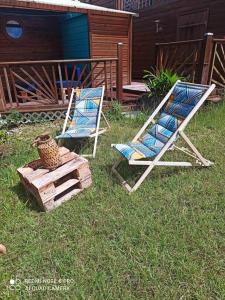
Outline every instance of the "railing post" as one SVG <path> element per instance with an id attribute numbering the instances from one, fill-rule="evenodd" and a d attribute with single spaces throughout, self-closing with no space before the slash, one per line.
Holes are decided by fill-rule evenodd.
<path id="1" fill-rule="evenodd" d="M 116 0 L 115 3 L 115 9 L 122 10 L 124 10 L 124 5 L 123 0 Z"/>
<path id="2" fill-rule="evenodd" d="M 65 99 L 66 101 L 65 96 L 65 91 L 63 87 L 62 72 L 60 63 L 58 63 L 58 71 L 60 83 L 60 86 L 62 101 L 64 105 Z"/>
<path id="3" fill-rule="evenodd" d="M 163 46 L 159 44 L 156 44 L 155 47 L 155 57 L 156 65 L 156 69 L 159 70 L 163 69 Z"/>
<path id="4" fill-rule="evenodd" d="M 200 76 L 201 84 L 208 84 L 210 71 L 210 67 L 212 55 L 213 45 L 213 33 L 206 33 L 205 36 L 205 38 L 203 42 L 202 52 L 200 58 Z"/>
<path id="5" fill-rule="evenodd" d="M 118 43 L 117 46 L 117 59 L 118 57 L 117 64 L 117 72 L 116 89 L 116 96 L 118 101 L 122 102 L 123 98 L 123 43 Z"/>
<path id="6" fill-rule="evenodd" d="M 155 57 L 156 69 L 160 69 L 159 66 L 159 50 L 160 48 L 158 44 L 155 44 Z"/>
<path id="7" fill-rule="evenodd" d="M 5 99 L 3 86 L 1 76 L 0 77 L 0 111 L 2 111 L 2 112 L 6 110 L 5 103 Z"/>

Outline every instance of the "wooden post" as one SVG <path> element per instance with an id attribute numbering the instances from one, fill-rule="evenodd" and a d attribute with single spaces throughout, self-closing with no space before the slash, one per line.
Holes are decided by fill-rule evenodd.
<path id="1" fill-rule="evenodd" d="M 1 76 L 0 77 L 0 111 L 4 111 L 6 110 L 5 103 L 5 98 L 3 86 Z"/>
<path id="2" fill-rule="evenodd" d="M 117 72 L 116 95 L 118 101 L 122 102 L 123 98 L 123 52 L 122 54 L 123 48 L 123 43 L 118 43 L 117 48 L 117 59 L 118 57 L 117 66 Z"/>
<path id="3" fill-rule="evenodd" d="M 9 83 L 8 75 L 6 67 L 3 68 L 5 80 L 7 89 L 8 95 L 10 102 L 11 108 L 13 103 L 12 96 Z"/>
<path id="4" fill-rule="evenodd" d="M 65 101 L 66 100 L 65 97 L 65 92 L 63 87 L 62 72 L 60 63 L 58 63 L 58 69 L 60 84 L 61 94 L 63 105 Z"/>
<path id="5" fill-rule="evenodd" d="M 116 0 L 115 3 L 115 9 L 120 10 L 124 10 L 123 0 Z"/>
<path id="6" fill-rule="evenodd" d="M 160 48 L 158 44 L 155 44 L 155 61 L 156 69 L 159 69 L 159 48 Z"/>
<path id="7" fill-rule="evenodd" d="M 210 67 L 212 55 L 213 45 L 213 33 L 206 33 L 205 36 L 203 43 L 202 51 L 200 59 L 200 76 L 201 84 L 208 84 L 209 81 Z"/>
<path id="8" fill-rule="evenodd" d="M 156 44 L 155 47 L 155 57 L 156 65 L 156 69 L 159 70 L 163 69 L 163 46 L 159 44 Z"/>
<path id="9" fill-rule="evenodd" d="M 107 71 L 107 64 L 105 60 L 104 62 L 104 76 L 105 88 L 105 92 L 106 100 L 108 100 L 108 86 Z"/>

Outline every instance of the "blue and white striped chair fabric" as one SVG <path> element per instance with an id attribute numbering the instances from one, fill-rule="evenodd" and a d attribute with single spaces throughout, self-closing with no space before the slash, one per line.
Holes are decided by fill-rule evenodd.
<path id="1" fill-rule="evenodd" d="M 102 86 L 97 88 L 91 88 L 76 90 L 74 97 L 75 106 L 73 116 L 68 127 L 67 131 L 56 138 L 79 138 L 88 137 L 96 131 L 97 123 L 99 112 L 100 104 L 103 90 Z"/>
<path id="2" fill-rule="evenodd" d="M 156 156 L 162 149 L 179 126 L 197 104 L 200 100 L 208 87 L 187 84 L 183 83 L 178 83 L 175 87 L 167 103 L 163 108 L 158 120 L 155 125 L 148 129 L 146 134 L 136 142 L 130 142 L 126 144 L 117 144 L 113 146 L 124 157 L 129 160 L 137 160 L 147 158 L 152 158 Z"/>

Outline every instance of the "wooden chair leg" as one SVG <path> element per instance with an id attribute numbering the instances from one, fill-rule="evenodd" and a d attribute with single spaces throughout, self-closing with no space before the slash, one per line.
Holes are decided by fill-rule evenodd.
<path id="1" fill-rule="evenodd" d="M 187 136 L 182 130 L 180 133 L 181 136 L 184 140 L 188 146 L 191 150 L 201 162 L 204 166 L 209 166 L 213 165 L 213 163 L 204 158 L 201 154 L 193 144 Z"/>
<path id="2" fill-rule="evenodd" d="M 149 174 L 152 170 L 154 167 L 154 165 L 150 165 L 141 176 L 132 188 L 130 192 L 130 193 L 137 190 L 138 188 Z"/>

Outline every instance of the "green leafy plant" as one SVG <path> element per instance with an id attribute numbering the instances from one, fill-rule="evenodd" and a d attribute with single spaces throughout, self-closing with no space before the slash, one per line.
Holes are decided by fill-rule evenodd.
<path id="1" fill-rule="evenodd" d="M 143 75 L 144 82 L 149 91 L 148 92 L 148 96 L 150 97 L 154 97 L 158 98 L 160 97 L 164 97 L 171 87 L 175 84 L 177 80 L 184 80 L 184 78 L 175 73 L 170 70 L 161 70 L 151 71 L 145 70 L 144 73 L 144 77 Z"/>
<path id="2" fill-rule="evenodd" d="M 141 111 L 141 112 L 138 113 L 136 117 L 136 121 L 141 124 L 144 124 L 148 118 L 149 116 L 150 115 L 146 112 Z"/>
<path id="3" fill-rule="evenodd" d="M 0 131 L 0 145 L 4 144 L 8 139 L 8 135 L 6 130 L 2 129 Z"/>
<path id="4" fill-rule="evenodd" d="M 113 100 L 111 109 L 107 112 L 107 116 L 109 120 L 121 120 L 124 116 L 123 117 L 123 112 L 121 103 L 117 102 L 119 101 L 114 101 Z"/>
<path id="5" fill-rule="evenodd" d="M 11 111 L 8 115 L 6 119 L 8 127 L 9 126 L 16 126 L 20 124 L 22 120 L 23 116 L 21 113 L 15 110 Z"/>

